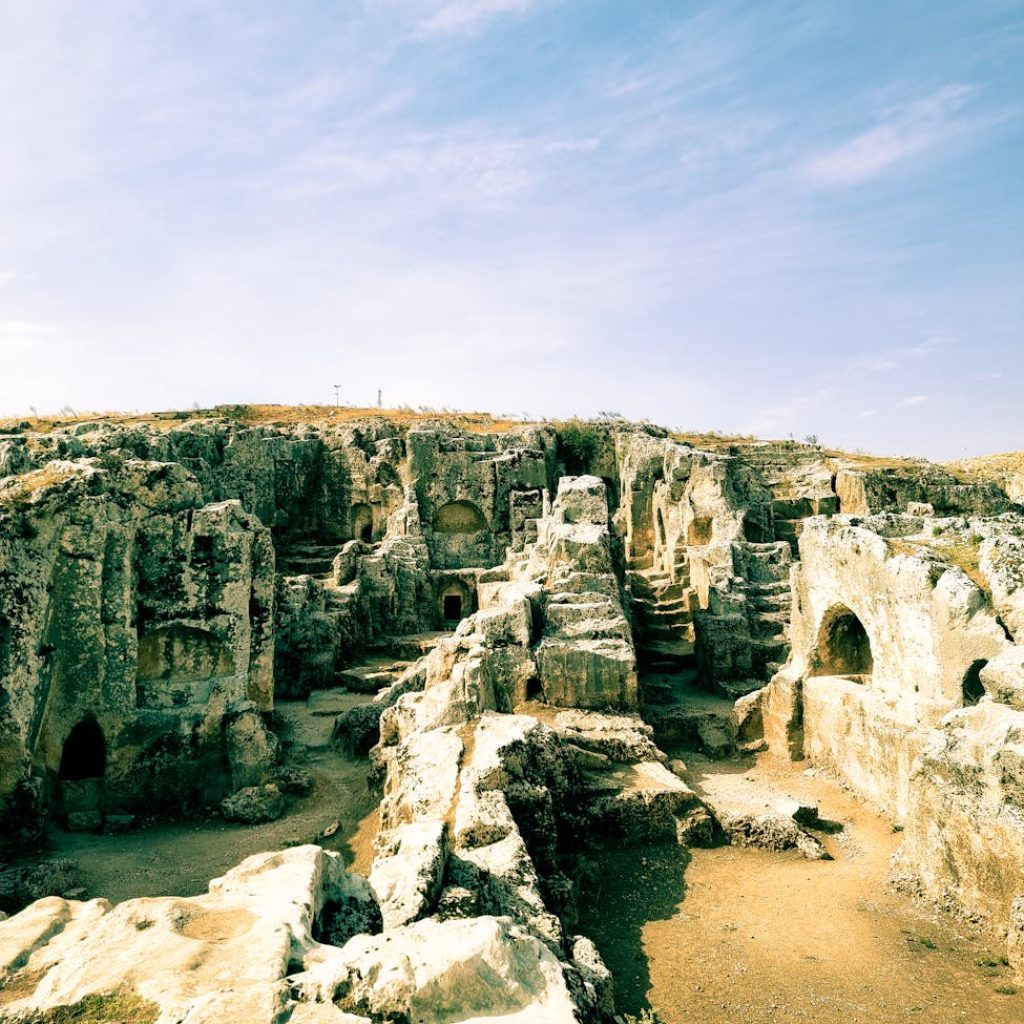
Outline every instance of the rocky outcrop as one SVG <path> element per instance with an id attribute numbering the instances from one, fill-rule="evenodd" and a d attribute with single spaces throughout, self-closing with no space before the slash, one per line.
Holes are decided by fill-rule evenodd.
<path id="1" fill-rule="evenodd" d="M 224 725 L 251 709 L 266 710 L 272 705 L 273 552 L 269 532 L 235 501 L 204 506 L 199 485 L 182 466 L 133 460 L 105 465 L 94 459 L 55 463 L 0 484 L 0 807 L 6 807 L 3 836 L 31 834 L 31 821 L 47 807 L 87 828 L 100 825 L 102 816 L 218 799 L 231 785 Z M 263 746 L 233 744 L 229 759 L 241 774 L 266 773 L 272 766 L 272 753 L 259 717 L 250 717 L 249 732 L 262 734 Z"/>
<path id="2" fill-rule="evenodd" d="M 345 872 L 336 856 L 309 846 L 249 859 L 195 899 L 80 902 L 44 899 L 0 924 L 1 1011 L 43 1010 L 94 994 L 124 993 L 154 1006 L 161 1021 L 359 1021 L 403 1019 L 603 1022 L 613 1011 L 610 976 L 590 941 L 576 935 L 572 856 L 593 844 L 735 842 L 823 855 L 801 808 L 719 803 L 654 743 L 671 740 L 711 758 L 769 749 L 824 766 L 903 825 L 900 881 L 1007 931 L 1010 961 L 1021 964 L 1024 683 L 1021 552 L 1024 523 L 1001 488 L 921 464 L 849 459 L 796 443 L 681 441 L 656 428 L 621 424 L 536 426 L 479 434 L 440 423 L 399 424 L 383 419 L 314 427 L 251 426 L 225 418 L 164 426 L 76 425 L 44 434 L 22 431 L 0 441 L 0 835 L 24 847 L 52 814 L 72 828 L 117 828 L 134 814 L 220 804 L 224 816 L 245 822 L 270 820 L 311 783 L 277 766 L 277 742 L 265 727 L 274 702 L 341 685 L 374 698 L 337 719 L 333 739 L 354 755 L 370 754 L 382 795 L 369 880 Z M 362 671 L 352 663 L 371 650 L 382 656 Z"/>
<path id="3" fill-rule="evenodd" d="M 967 521 L 906 516 L 880 516 L 860 521 L 843 517 L 808 520 L 800 538 L 800 563 L 794 571 L 793 655 L 759 700 L 765 736 L 774 754 L 807 758 L 833 772 L 902 825 L 903 835 L 897 870 L 902 883 L 957 910 L 987 920 L 997 930 L 1007 930 L 1013 901 L 1024 892 L 1024 818 L 1018 764 L 1024 764 L 1024 703 L 1020 698 L 1024 677 L 1024 654 L 1005 625 L 1018 597 L 1013 569 L 1017 537 L 1024 531 L 1024 519 L 1005 514 L 997 519 Z"/>

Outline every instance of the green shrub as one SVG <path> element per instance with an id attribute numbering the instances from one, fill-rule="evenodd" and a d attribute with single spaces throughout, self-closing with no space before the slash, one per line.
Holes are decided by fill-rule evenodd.
<path id="1" fill-rule="evenodd" d="M 19 1019 L 24 1024 L 153 1024 L 159 1016 L 159 1008 L 156 1004 L 141 999 L 133 994 L 123 993 L 88 996 L 71 1006 L 61 1006 L 42 1012 L 37 1011 Z"/>
<path id="2" fill-rule="evenodd" d="M 594 425 L 578 419 L 573 419 L 561 425 L 558 431 L 558 453 L 569 474 L 578 475 L 589 471 L 598 453 L 602 438 L 601 431 Z"/>
<path id="3" fill-rule="evenodd" d="M 656 1011 L 644 1008 L 639 1015 L 628 1014 L 624 1015 L 625 1024 L 663 1024 L 662 1020 Z"/>

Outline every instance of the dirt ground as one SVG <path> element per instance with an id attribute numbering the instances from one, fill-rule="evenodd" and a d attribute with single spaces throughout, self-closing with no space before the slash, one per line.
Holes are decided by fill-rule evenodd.
<path id="1" fill-rule="evenodd" d="M 329 740 L 334 718 L 343 709 L 368 701 L 368 697 L 335 690 L 314 693 L 308 701 L 284 701 L 277 704 L 290 761 L 307 769 L 314 777 L 314 789 L 306 798 L 290 798 L 287 813 L 275 822 L 250 826 L 233 824 L 215 817 L 197 822 L 152 825 L 120 836 L 69 833 L 55 826 L 52 830 L 52 856 L 70 857 L 78 862 L 87 898 L 102 896 L 114 903 L 140 896 L 190 896 L 205 893 L 210 880 L 222 874 L 251 854 L 312 841 L 343 854 L 347 863 L 365 871 L 370 863 L 372 841 L 376 833 L 376 797 L 367 786 L 367 759 L 350 759 L 330 747 Z M 330 838 L 321 835 L 336 820 L 340 826 Z"/>
<path id="2" fill-rule="evenodd" d="M 842 831 L 821 836 L 834 861 L 810 862 L 795 852 L 777 853 L 731 846 L 688 851 L 674 847 L 609 851 L 601 856 L 579 930 L 593 938 L 614 974 L 620 1013 L 653 1008 L 666 1024 L 878 1024 L 907 1021 L 929 1024 L 1020 1024 L 1024 1019 L 1024 986 L 1016 985 L 1004 963 L 1005 947 L 971 927 L 885 888 L 890 858 L 900 839 L 891 826 L 828 778 L 804 774 L 798 767 L 691 761 L 691 784 L 708 796 L 746 783 L 818 802 L 822 818 L 844 825 Z"/>

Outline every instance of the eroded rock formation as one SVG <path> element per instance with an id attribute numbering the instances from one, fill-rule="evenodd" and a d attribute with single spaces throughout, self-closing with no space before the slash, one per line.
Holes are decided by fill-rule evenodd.
<path id="1" fill-rule="evenodd" d="M 606 1021 L 614 1011 L 610 975 L 592 943 L 577 933 L 574 859 L 588 842 L 705 844 L 717 837 L 822 855 L 807 808 L 708 808 L 657 743 L 679 737 L 708 758 L 767 750 L 833 772 L 903 827 L 898 880 L 1006 934 L 1010 961 L 1020 965 L 1024 847 L 1024 518 L 999 484 L 920 463 L 878 464 L 789 443 L 692 444 L 653 428 L 593 425 L 583 446 L 549 425 L 485 434 L 429 423 L 403 427 L 382 419 L 336 427 L 281 428 L 203 421 L 162 429 L 91 425 L 0 439 L 0 808 L 8 851 L 32 849 L 50 819 L 72 828 L 127 828 L 133 815 L 219 806 L 226 816 L 255 822 L 282 813 L 289 787 L 269 715 L 275 702 L 342 685 L 368 698 L 336 722 L 334 739 L 354 756 L 370 755 L 382 796 L 372 865 L 365 880 L 315 845 L 253 857 L 211 884 L 208 896 L 126 901 L 42 899 L 0 925 L 0 1009 L 9 1014 L 70 1004 L 88 995 L 128 990 L 155 1005 L 160 1021 L 529 1021 Z M 378 649 L 393 653 L 396 667 L 358 662 Z"/>

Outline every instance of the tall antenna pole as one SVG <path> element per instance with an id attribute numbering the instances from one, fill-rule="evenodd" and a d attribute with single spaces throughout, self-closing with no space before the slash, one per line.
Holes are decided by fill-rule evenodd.
<path id="1" fill-rule="evenodd" d="M 378 394 L 377 405 L 379 409 L 382 408 L 382 388 L 378 388 Z"/>
<path id="2" fill-rule="evenodd" d="M 340 394 L 341 384 L 334 384 L 333 386 L 335 393 L 336 406 L 340 406 Z"/>

